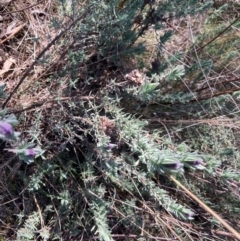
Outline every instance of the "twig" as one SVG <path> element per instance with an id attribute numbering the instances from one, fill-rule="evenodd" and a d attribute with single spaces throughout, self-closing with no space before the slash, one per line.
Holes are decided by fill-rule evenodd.
<path id="1" fill-rule="evenodd" d="M 47 104 L 53 102 L 63 101 L 73 99 L 75 99 L 75 97 L 61 97 L 63 98 L 50 99 L 52 100 L 45 101 L 38 103 L 36 103 L 25 108 L 20 110 L 15 110 L 7 112 L 10 114 L 13 114 L 22 113 L 22 112 L 37 108 L 38 107 L 40 107 L 44 105 L 45 104 Z M 92 100 L 96 98 L 92 96 L 91 96 L 83 96 L 76 98 L 79 100 Z"/>
<path id="2" fill-rule="evenodd" d="M 230 232 L 239 240 L 240 240 L 240 233 L 239 233 L 233 228 L 225 221 L 214 211 L 204 203 L 196 196 L 183 185 L 177 180 L 172 176 L 170 176 L 170 179 L 181 188 L 193 199 L 206 211 L 212 215 L 215 218 Z"/>
<path id="3" fill-rule="evenodd" d="M 201 48 L 203 47 L 200 47 L 197 45 L 183 34 L 179 31 L 173 26 L 169 23 L 167 22 L 166 24 L 177 32 L 184 38 L 192 44 L 193 44 L 193 46 L 197 47 L 197 51 Z M 237 76 L 230 70 L 226 67 L 218 63 L 218 61 L 207 52 L 203 52 L 208 56 L 214 61 L 218 64 L 218 66 L 226 70 L 227 71 L 228 71 L 236 77 L 234 78 L 238 78 L 238 76 Z M 192 53 L 193 52 L 189 53 L 192 54 Z"/>
<path id="4" fill-rule="evenodd" d="M 85 12 L 74 21 L 65 29 L 60 32 L 60 34 L 59 34 L 45 47 L 37 57 L 34 62 L 30 65 L 23 75 L 21 79 L 19 81 L 17 85 L 10 94 L 4 103 L 3 102 L 2 108 L 4 109 L 9 101 L 16 92 L 25 79 L 31 71 L 33 68 L 47 51 L 49 50 L 51 46 L 55 44 L 65 33 L 69 30 L 81 19 L 85 17 L 89 10 L 89 7 Z"/>
<path id="5" fill-rule="evenodd" d="M 204 90 L 205 90 L 210 87 L 215 88 L 216 88 L 216 85 L 221 85 L 219 84 L 223 85 L 229 83 L 240 81 L 240 78 L 233 78 L 235 79 L 225 80 L 224 81 L 214 84 L 216 83 L 211 84 L 210 82 L 209 85 L 210 86 L 200 88 L 195 90 L 195 92 L 200 92 Z"/>
<path id="6" fill-rule="evenodd" d="M 16 35 L 26 24 L 25 23 L 15 28 L 14 30 L 10 35 L 0 42 L 0 44 L 2 44 Z"/>
<path id="7" fill-rule="evenodd" d="M 189 230 L 189 229 L 193 229 L 193 226 L 195 230 L 200 233 L 201 232 L 202 237 L 207 236 L 209 233 L 215 235 L 219 235 L 234 238 L 234 235 L 231 233 L 224 231 L 216 229 L 218 230 L 216 230 L 209 228 L 203 228 L 190 223 L 182 222 L 184 221 L 177 220 L 171 217 L 172 218 L 167 217 L 168 222 L 170 222 L 174 225 L 180 224 L 181 225 L 185 227 Z"/>
<path id="8" fill-rule="evenodd" d="M 147 240 L 148 236 L 140 235 L 141 236 L 137 235 L 129 234 L 130 235 L 120 234 L 112 234 L 111 236 L 114 238 L 125 238 L 126 241 L 126 238 L 137 238 L 135 239 L 146 238 Z M 170 241 L 177 240 L 174 238 L 175 239 L 171 238 L 166 238 L 158 237 L 154 237 L 155 240 L 157 240 Z M 99 240 L 99 237 L 98 238 Z"/>
<path id="9" fill-rule="evenodd" d="M 232 23 L 223 30 L 216 36 L 204 45 L 200 47 L 197 49 L 196 48 L 196 52 L 200 51 L 201 50 L 211 43 L 219 37 L 225 32 L 235 23 L 240 19 L 240 15 L 239 17 L 235 19 Z"/>
<path id="10" fill-rule="evenodd" d="M 35 203 L 37 207 L 40 218 L 42 228 L 44 228 L 45 227 L 43 218 L 42 214 L 41 209 L 36 198 L 36 197 L 35 193 L 33 196 Z"/>
<path id="11" fill-rule="evenodd" d="M 221 92 L 213 93 L 215 94 L 210 94 L 200 97 L 197 98 L 198 101 L 202 101 L 203 100 L 212 98 L 223 95 L 230 94 L 234 93 L 235 92 L 240 90 L 240 87 L 236 87 L 238 88 L 232 88 L 234 89 L 226 90 Z M 196 100 L 194 99 L 192 100 L 188 101 L 190 102 L 195 102 Z"/>
<path id="12" fill-rule="evenodd" d="M 43 2 L 45 1 L 43 0 L 39 1 L 39 2 L 24 8 L 14 11 L 2 13 L 2 15 L 5 15 L 15 13 L 26 10 L 27 9 L 31 8 L 38 5 Z"/>

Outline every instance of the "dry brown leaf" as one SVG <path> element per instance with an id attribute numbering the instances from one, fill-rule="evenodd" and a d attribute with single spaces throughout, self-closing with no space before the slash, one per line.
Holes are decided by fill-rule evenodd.
<path id="1" fill-rule="evenodd" d="M 137 85 L 142 85 L 144 82 L 143 75 L 138 69 L 134 69 L 136 70 L 133 70 L 129 73 L 124 76 L 127 81 L 128 79 L 128 81 L 133 83 Z"/>
<path id="2" fill-rule="evenodd" d="M 5 6 L 12 1 L 10 0 L 0 0 L 0 6 Z"/>
<path id="3" fill-rule="evenodd" d="M 116 127 L 115 124 L 115 122 L 114 121 L 107 118 L 108 117 L 102 116 L 104 117 L 100 117 L 100 124 L 101 128 L 104 132 L 106 135 L 111 136 L 111 135 L 114 131 Z"/>
<path id="4" fill-rule="evenodd" d="M 0 70 L 0 76 L 1 78 L 3 74 L 9 71 L 12 65 L 16 62 L 15 59 L 14 59 L 11 57 L 9 58 L 4 62 L 2 70 Z"/>

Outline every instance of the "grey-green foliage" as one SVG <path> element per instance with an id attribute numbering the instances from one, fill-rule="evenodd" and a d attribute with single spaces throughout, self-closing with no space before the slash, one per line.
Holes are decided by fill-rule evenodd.
<path id="1" fill-rule="evenodd" d="M 153 1 L 151 4 L 147 4 L 146 1 L 142 0 L 126 1 L 124 5 L 120 9 L 119 4 L 122 1 L 116 0 L 107 1 L 105 0 L 90 0 L 85 2 L 83 8 L 81 5 L 81 1 L 74 0 L 71 4 L 67 1 L 60 1 L 62 6 L 62 11 L 67 13 L 75 18 L 82 13 L 85 9 L 89 9 L 87 16 L 77 24 L 76 28 L 72 30 L 73 37 L 75 38 L 76 45 L 83 43 L 95 47 L 98 53 L 115 61 L 120 59 L 119 57 L 125 58 L 130 55 L 135 55 L 142 52 L 144 49 L 141 43 L 133 45 L 148 29 L 154 23 L 157 29 L 164 29 L 166 19 L 184 16 L 188 14 L 193 14 L 204 11 L 211 3 L 207 1 L 204 5 L 195 0 L 184 2 L 180 2 L 176 0 L 172 1 L 164 1 L 158 2 Z M 165 43 L 171 36 L 170 32 L 166 32 L 166 34 L 159 39 L 161 44 Z M 137 19 L 141 19 L 138 22 Z M 84 48 L 88 48 L 86 45 Z"/>
<path id="2" fill-rule="evenodd" d="M 111 237 L 111 233 L 108 226 L 107 213 L 107 203 L 102 200 L 97 201 L 92 201 L 90 204 L 91 210 L 93 214 L 93 217 L 95 222 L 96 232 L 99 236 L 99 239 L 102 241 L 113 241 L 113 238 Z"/>
<path id="3" fill-rule="evenodd" d="M 172 213 L 177 217 L 185 220 L 189 220 L 193 218 L 193 214 L 192 211 L 172 200 L 165 191 L 158 187 L 151 181 L 151 177 L 157 173 L 166 175 L 170 173 L 181 173 L 184 166 L 194 169 L 205 169 L 201 164 L 201 157 L 198 153 L 173 152 L 160 146 L 155 142 L 154 138 L 150 138 L 149 133 L 143 129 L 146 122 L 141 121 L 123 113 L 112 103 L 106 102 L 104 106 L 108 106 L 108 110 L 114 118 L 115 121 L 119 129 L 119 134 L 124 142 L 128 145 L 132 154 L 137 155 L 136 159 L 128 157 L 128 154 L 122 154 L 122 158 L 118 161 L 110 153 L 102 160 L 105 160 L 107 168 L 103 171 L 113 182 L 118 184 L 122 188 L 126 188 L 132 192 L 137 192 L 136 187 L 152 196 L 156 201 L 168 211 Z M 128 185 L 127 178 L 129 174 L 132 179 L 138 180 L 135 185 Z M 102 144 L 103 135 L 100 131 L 96 137 Z M 125 173 L 129 173 L 124 178 L 121 176 Z M 143 189 L 138 186 L 143 184 Z M 119 175 L 119 171 L 121 171 L 122 175 Z M 195 164 L 198 159 L 199 163 Z"/>
<path id="4" fill-rule="evenodd" d="M 144 84 L 139 87 L 131 87 L 126 90 L 128 94 L 135 98 L 138 103 L 136 112 L 140 113 L 145 106 L 144 104 L 156 104 L 148 107 L 148 113 L 152 112 L 157 113 L 156 108 L 160 112 L 167 112 L 174 113 L 170 119 L 207 118 L 211 118 L 221 115 L 225 115 L 231 117 L 238 114 L 238 107 L 239 100 L 237 90 L 227 92 L 234 83 L 219 85 L 214 79 L 212 83 L 209 77 L 213 78 L 218 73 L 226 72 L 226 80 L 229 71 L 236 72 L 235 77 L 239 73 L 235 59 L 238 59 L 238 53 L 234 50 L 239 48 L 239 42 L 235 32 L 240 21 L 235 22 L 233 28 L 228 28 L 226 32 L 208 45 L 204 47 L 202 51 L 197 52 L 193 49 L 200 47 L 212 39 L 228 26 L 228 22 L 224 21 L 223 11 L 226 7 L 225 5 L 217 9 L 207 18 L 203 27 L 206 31 L 196 36 L 196 41 L 185 54 L 178 52 L 171 56 L 165 61 L 163 59 L 163 52 L 164 45 L 160 43 L 159 50 L 160 65 L 159 70 L 156 75 L 146 80 Z M 189 64 L 181 67 L 183 71 L 176 70 L 176 64 L 183 63 L 187 59 Z M 166 42 L 170 36 L 168 32 L 160 38 L 159 42 Z M 233 45 L 229 44 L 230 40 Z M 220 91 L 220 95 L 216 94 Z M 168 4 L 172 7 L 174 5 Z"/>
<path id="5" fill-rule="evenodd" d="M 181 82 L 181 78 L 185 77 L 185 69 L 183 65 L 177 65 L 173 68 L 164 69 L 165 71 L 159 74 L 154 74 L 150 77 L 144 76 L 144 83 L 140 86 L 131 86 L 123 90 L 125 91 L 127 96 L 135 100 L 137 104 L 137 108 L 140 112 L 143 106 L 152 104 L 161 105 L 161 108 L 157 107 L 158 111 L 168 111 L 168 107 L 173 111 L 177 110 L 177 115 L 181 114 L 181 110 L 187 109 L 186 106 L 191 106 L 191 101 L 195 100 L 196 96 L 196 93 L 179 91 L 173 87 L 169 93 L 165 91 L 165 87 L 169 87 L 176 82 Z M 149 112 L 155 112 L 149 108 Z M 199 107 L 196 109 L 199 110 Z"/>
<path id="6" fill-rule="evenodd" d="M 32 214 L 28 216 L 26 221 L 24 223 L 23 227 L 19 229 L 18 228 L 17 237 L 16 241 L 29 241 L 34 240 L 35 234 L 36 236 L 36 232 L 40 227 L 40 217 L 38 212 L 33 212 Z"/>
<path id="7" fill-rule="evenodd" d="M 0 86 L 0 98 L 6 98 L 6 92 L 5 94 L 4 90 L 6 86 L 6 84 L 4 84 Z"/>
<path id="8" fill-rule="evenodd" d="M 53 150 L 55 157 L 36 164 L 36 171 L 32 170 L 30 175 L 25 178 L 30 192 L 38 194 L 40 203 L 53 202 L 56 209 L 49 214 L 50 218 L 45 221 L 50 223 L 56 235 L 62 238 L 61 230 L 67 230 L 69 237 L 80 235 L 88 237 L 96 234 L 100 240 L 112 240 L 111 230 L 121 222 L 125 230 L 130 223 L 135 228 L 142 217 L 137 212 L 137 201 L 150 202 L 154 211 L 160 212 L 164 211 L 182 220 L 193 220 L 194 212 L 188 206 L 190 202 L 185 204 L 182 197 L 176 198 L 157 183 L 158 177 L 167 180 L 169 175 L 184 175 L 184 173 L 202 171 L 210 176 L 219 174 L 216 170 L 220 167 L 221 161 L 216 157 L 202 154 L 203 150 L 192 143 L 185 149 L 182 144 L 175 150 L 169 149 L 171 142 L 167 143 L 166 136 L 162 137 L 161 132 L 149 130 L 148 122 L 141 119 L 141 108 L 152 103 L 165 104 L 166 106 L 159 105 L 163 111 L 171 109 L 175 114 L 173 119 L 180 119 L 182 113 L 190 112 L 188 116 L 203 116 L 206 110 L 211 114 L 209 108 L 216 114 L 215 108 L 220 101 L 224 104 L 224 100 L 219 98 L 216 104 L 204 102 L 199 108 L 199 103 L 195 102 L 196 93 L 175 90 L 167 92 L 162 89 L 179 82 L 189 74 L 186 68 L 173 61 L 174 67 L 166 66 L 165 71 L 154 76 L 146 78 L 145 83 L 138 87 L 118 88 L 118 83 L 111 81 L 114 91 L 110 92 L 108 87 L 98 91 L 95 85 L 91 85 L 93 79 L 98 84 L 97 73 L 99 69 L 93 62 L 101 62 L 105 58 L 116 62 L 127 58 L 144 50 L 141 43 L 134 45 L 140 36 L 145 33 L 150 25 L 154 24 L 157 29 L 164 29 L 166 20 L 173 18 L 204 11 L 209 3 L 201 5 L 200 1 L 161 1 L 156 4 L 144 4 L 143 0 L 128 0 L 122 8 L 118 8 L 119 1 L 89 0 L 82 6 L 82 1 L 60 1 L 62 5 L 62 11 L 70 15 L 74 19 L 88 8 L 88 13 L 85 18 L 80 20 L 61 43 L 66 48 L 63 67 L 59 72 L 58 81 L 69 80 L 69 86 L 83 91 L 87 94 L 98 93 L 97 98 L 75 101 L 61 104 L 61 108 L 52 110 L 52 120 L 48 119 L 47 123 L 52 122 L 55 126 L 49 131 L 53 136 L 54 141 L 65 148 Z M 114 134 L 105 133 L 101 124 L 101 117 L 109 118 L 115 125 Z M 126 95 L 138 104 L 131 114 L 127 108 L 122 109 L 122 104 Z M 168 31 L 159 38 L 159 52 L 170 38 L 172 33 Z M 237 173 L 233 173 L 228 169 L 220 174 L 222 179 L 237 179 Z M 208 74 L 213 66 L 211 61 L 205 60 L 200 62 L 205 74 Z M 36 223 L 31 225 L 26 221 L 24 228 L 29 226 L 30 234 L 34 235 L 40 221 L 36 219 Z M 90 57 L 95 50 L 100 58 L 93 61 Z M 19 237 L 23 235 L 24 229 L 19 229 Z M 140 23 L 136 22 L 138 15 L 142 16 Z M 192 66 L 193 73 L 197 68 L 197 64 Z M 233 106 L 225 104 L 230 110 L 234 109 Z M 133 116 L 139 110 L 139 118 Z M 141 229 L 137 228 L 136 234 L 140 233 Z M 175 55 L 182 59 L 183 54 Z M 126 104 L 131 107 L 133 101 Z M 78 80 L 82 85 L 78 87 Z M 70 88 L 67 93 L 72 93 Z M 196 78 L 202 77 L 203 73 Z M 77 157 L 72 161 L 73 156 Z M 136 217 L 132 218 L 135 213 Z"/>
<path id="9" fill-rule="evenodd" d="M 143 183 L 143 189 L 141 190 L 143 193 L 146 192 L 156 200 L 158 204 L 165 208 L 165 210 L 171 213 L 176 217 L 185 221 L 192 220 L 194 219 L 193 215 L 195 214 L 189 209 L 178 203 L 169 196 L 165 190 L 160 188 L 152 181 L 150 177 L 147 177 L 144 173 L 136 172 L 138 171 L 133 171 L 133 173 L 137 176 L 135 176 L 142 185 Z"/>

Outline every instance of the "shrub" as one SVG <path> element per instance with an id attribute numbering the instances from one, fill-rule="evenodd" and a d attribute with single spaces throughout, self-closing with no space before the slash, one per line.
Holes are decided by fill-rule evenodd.
<path id="1" fill-rule="evenodd" d="M 196 69 L 197 56 L 190 56 L 193 46 L 185 52 L 193 59 L 188 68 L 183 63 L 189 59 L 182 53 L 177 53 L 167 59 L 157 71 L 149 70 L 148 75 L 134 71 L 122 78 L 126 71 L 125 67 L 132 62 L 132 58 L 145 50 L 141 37 L 148 34 L 149 27 L 154 25 L 155 31 L 162 31 L 158 41 L 159 58 L 164 57 L 163 50 L 174 32 L 165 30 L 168 23 L 177 18 L 204 12 L 212 4 L 208 2 L 203 4 L 196 0 L 183 1 L 109 0 L 68 1 L 60 0 L 57 7 L 59 13 L 58 18 L 52 20 L 52 27 L 60 32 L 55 38 L 49 40 L 47 47 L 40 53 L 33 64 L 28 68 L 17 86 L 2 106 L 10 105 L 13 94 L 18 93 L 19 89 L 34 66 L 41 66 L 46 70 L 40 84 L 32 83 L 36 90 L 44 89 L 47 96 L 42 95 L 42 102 L 34 103 L 26 108 L 11 112 L 18 113 L 34 109 L 34 114 L 24 119 L 24 126 L 30 126 L 30 132 L 24 132 L 23 139 L 31 138 L 33 142 L 29 144 L 21 142 L 18 147 L 12 146 L 8 150 L 17 154 L 28 165 L 21 168 L 11 178 L 18 181 L 24 199 L 16 202 L 16 206 L 24 205 L 21 209 L 9 211 L 11 218 L 18 213 L 18 225 L 15 236 L 17 240 L 67 240 L 94 239 L 104 240 L 125 239 L 153 239 L 157 237 L 190 239 L 209 238 L 202 228 L 210 226 L 213 230 L 219 225 L 203 212 L 185 193 L 178 190 L 170 177 L 174 176 L 206 203 L 220 210 L 221 205 L 216 207 L 215 202 L 218 196 L 213 191 L 223 192 L 224 188 L 228 190 L 229 205 L 223 204 L 226 216 L 240 203 L 231 189 L 239 179 L 237 166 L 233 171 L 227 163 L 230 156 L 239 166 L 237 161 L 238 153 L 232 144 L 229 149 L 227 144 L 234 133 L 224 126 L 215 131 L 209 124 L 216 122 L 220 125 L 220 119 L 209 119 L 218 116 L 225 110 L 229 110 L 229 119 L 235 109 L 228 94 L 212 99 L 207 95 L 199 97 L 198 93 L 189 87 L 186 91 L 179 82 L 188 80 L 189 76 L 196 76 L 195 83 L 203 79 L 205 69 L 198 73 Z M 0 122 L 0 133 L 3 140 L 17 140 L 19 135 L 13 129 L 11 122 L 16 120 L 13 114 Z M 4 182 L 10 193 L 4 197 L 7 209 L 11 209 L 10 198 L 19 196 L 19 188 L 8 184 L 9 178 L 4 175 Z M 200 63 L 209 71 L 211 63 L 203 53 Z M 44 153 L 39 147 L 34 147 L 36 142 L 44 145 L 45 158 L 32 159 Z M 184 127 L 185 123 L 192 123 L 201 127 Z M 205 221 L 206 225 L 198 228 Z"/>

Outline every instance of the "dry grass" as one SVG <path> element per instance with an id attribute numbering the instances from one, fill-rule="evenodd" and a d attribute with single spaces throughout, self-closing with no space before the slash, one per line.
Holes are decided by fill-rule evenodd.
<path id="1" fill-rule="evenodd" d="M 12 1 L 2 9 L 1 15 L 3 19 L 1 23 L 2 27 L 1 36 L 1 51 L 7 56 L 2 62 L 1 66 L 2 70 L 4 66 L 9 59 L 13 59 L 13 63 L 0 77 L 5 84 L 6 82 L 6 91 L 11 92 L 18 83 L 20 78 L 24 72 L 34 60 L 41 51 L 57 33 L 55 29 L 50 27 L 52 19 L 57 15 L 56 3 L 53 1 L 44 1 Z M 19 90 L 18 94 L 14 96 L 11 100 L 9 107 L 14 109 L 26 107 L 30 104 L 41 101 L 48 100 L 50 96 L 45 83 L 46 79 L 43 75 L 45 69 L 40 66 L 36 66 L 33 70 Z M 45 90 L 43 87 L 45 84 Z M 51 50 L 49 54 L 53 51 Z"/>
<path id="2" fill-rule="evenodd" d="M 58 16 L 56 2 L 52 0 L 36 0 L 17 1 L 13 0 L 5 5 L 0 5 L 0 80 L 1 84 L 6 84 L 6 93 L 11 93 L 19 81 L 22 75 L 35 59 L 42 50 L 57 33 L 55 29 L 51 27 L 51 23 L 54 17 Z M 9 181 L 16 180 L 15 176 L 21 166 L 21 162 L 17 163 L 13 166 L 11 154 L 8 159 L 1 162 L 0 172 L 1 176 L 0 186 L 2 199 L 1 204 L 2 208 L 0 210 L 1 224 L 0 237 L 10 238 L 13 233 L 15 228 L 10 224 L 14 222 L 14 215 L 21 212 L 19 204 L 28 205 L 19 193 L 19 198 L 11 196 L 11 192 L 22 184 L 13 185 L 9 185 Z M 38 64 L 26 79 L 16 95 L 13 96 L 7 107 L 12 111 L 33 105 L 35 103 L 44 102 L 50 99 L 51 95 L 49 91 L 49 84 L 46 83 L 47 79 L 44 73 L 45 70 Z M 22 118 L 31 122 L 31 111 Z M 50 54 L 53 52 L 53 48 L 48 53 Z M 30 211 L 31 207 L 24 209 Z"/>

